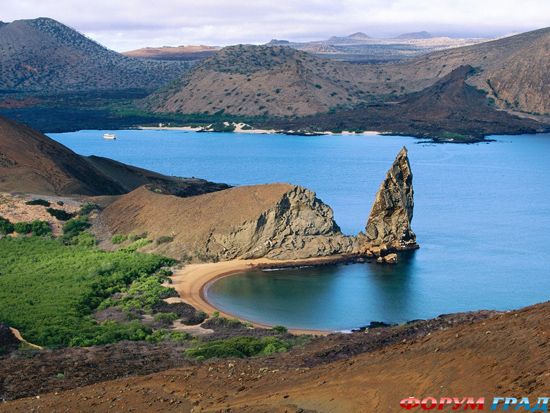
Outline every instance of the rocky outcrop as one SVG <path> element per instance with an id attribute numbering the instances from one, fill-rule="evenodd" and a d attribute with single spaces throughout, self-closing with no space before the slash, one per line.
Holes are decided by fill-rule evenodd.
<path id="1" fill-rule="evenodd" d="M 416 242 L 416 236 L 412 230 L 411 223 L 413 217 L 414 199 L 414 192 L 412 183 L 413 177 L 410 166 L 407 149 L 403 147 L 394 161 L 378 191 L 367 222 L 365 232 L 358 235 L 359 247 L 359 252 L 379 256 L 383 256 L 392 252 L 419 248 Z M 389 263 L 396 261 L 393 255 L 391 260 L 383 260 Z"/>
<path id="2" fill-rule="evenodd" d="M 0 355 L 1 355 L 12 350 L 17 349 L 19 345 L 19 341 L 8 326 L 0 322 Z"/>
<path id="3" fill-rule="evenodd" d="M 108 238 L 114 234 L 146 233 L 151 241 L 170 236 L 171 241 L 162 243 L 154 242 L 144 249 L 179 259 L 184 258 L 196 261 L 213 261 L 246 258 L 266 257 L 280 259 L 298 259 L 352 253 L 355 247 L 355 238 L 344 236 L 335 222 L 331 208 L 316 197 L 315 193 L 303 187 L 286 184 L 268 184 L 233 188 L 208 194 L 182 198 L 153 192 L 143 187 L 121 197 L 102 212 L 94 227 L 108 229 Z"/>
<path id="4" fill-rule="evenodd" d="M 223 246 L 225 255 L 244 258 L 253 258 L 266 257 L 278 259 L 297 259 L 347 253 L 352 251 L 354 240 L 343 235 L 334 220 L 332 209 L 316 197 L 314 192 L 299 186 L 295 186 L 281 197 L 275 205 L 259 215 L 256 219 L 248 221 L 226 234 L 218 234 L 214 236 L 218 244 Z"/>
<path id="5" fill-rule="evenodd" d="M 121 197 L 103 210 L 94 226 L 97 235 L 105 240 L 116 234 L 124 235 L 145 233 L 152 242 L 142 250 L 153 252 L 179 259 L 198 261 L 211 261 L 267 257 L 272 259 L 289 260 L 338 255 L 353 257 L 369 256 L 379 258 L 378 262 L 391 264 L 397 262 L 396 251 L 417 248 L 416 238 L 410 226 L 413 213 L 413 198 L 412 177 L 406 149 L 402 148 L 378 192 L 364 233 L 354 236 L 343 235 L 334 219 L 332 209 L 317 198 L 315 193 L 303 187 L 287 184 L 270 184 L 238 187 L 185 198 L 159 193 L 143 186 Z"/>

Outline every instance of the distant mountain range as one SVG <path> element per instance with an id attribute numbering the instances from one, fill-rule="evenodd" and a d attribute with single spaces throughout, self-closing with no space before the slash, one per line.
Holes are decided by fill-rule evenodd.
<path id="1" fill-rule="evenodd" d="M 293 42 L 286 40 L 272 40 L 266 45 L 283 45 L 314 54 L 320 57 L 326 57 L 342 61 L 359 62 L 382 62 L 398 60 L 415 57 L 435 51 L 456 47 L 471 45 L 490 40 L 482 38 L 462 38 L 436 37 L 425 31 L 400 34 L 394 38 L 374 38 L 360 31 L 347 36 L 333 36 L 328 39 L 308 42 Z"/>
<path id="2" fill-rule="evenodd" d="M 48 18 L 39 18 L 30 20 L 18 20 L 11 23 L 0 23 L 0 92 L 10 91 L 25 92 L 56 93 L 68 91 L 141 89 L 153 90 L 181 75 L 189 66 L 183 62 L 163 62 L 131 58 L 109 50 L 67 26 Z"/>
<path id="3" fill-rule="evenodd" d="M 435 37 L 427 31 L 419 31 L 421 32 L 417 32 L 407 33 L 396 36 L 396 39 L 430 39 Z"/>
<path id="4" fill-rule="evenodd" d="M 491 39 L 477 38 L 464 38 L 436 37 L 425 31 L 408 33 L 391 38 L 374 38 L 362 32 L 358 32 L 345 36 L 333 36 L 325 40 L 305 42 L 294 42 L 287 40 L 272 39 L 266 46 L 286 46 L 317 55 L 343 61 L 360 62 L 383 62 L 410 58 L 438 50 L 480 43 Z M 221 48 L 216 46 L 202 46 L 150 47 L 124 52 L 125 56 L 163 60 L 181 60 L 185 61 L 198 60 L 208 57 Z"/>
<path id="5" fill-rule="evenodd" d="M 173 47 L 169 46 L 157 47 L 148 47 L 125 52 L 121 54 L 131 57 L 160 60 L 176 60 L 187 61 L 200 60 L 212 56 L 217 51 L 222 48 L 216 46 L 196 45 L 189 45 L 187 46 L 179 46 Z"/>
<path id="6" fill-rule="evenodd" d="M 303 116 L 358 104 L 370 104 L 393 100 L 428 87 L 460 66 L 469 65 L 478 70 L 466 82 L 486 92 L 498 108 L 533 113 L 550 113 L 550 61 L 549 56 L 550 28 L 535 31 L 475 45 L 436 52 L 394 64 L 360 65 L 325 59 L 285 46 L 234 46 L 225 48 L 190 71 L 170 87 L 152 95 L 145 103 L 150 109 L 163 112 L 212 113 L 222 112 L 236 115 L 267 116 Z"/>
<path id="7" fill-rule="evenodd" d="M 185 119 L 202 122 L 223 117 L 256 119 L 260 123 L 268 120 L 283 130 L 282 122 L 297 125 L 302 129 L 315 129 L 333 124 L 345 124 L 356 129 L 367 129 L 377 123 L 375 117 L 385 120 L 377 125 L 385 131 L 392 131 L 390 114 L 397 119 L 401 113 L 407 113 L 408 128 L 396 120 L 401 131 L 425 135 L 432 131 L 440 134 L 446 129 L 465 132 L 455 114 L 464 115 L 464 124 L 477 129 L 471 135 L 502 131 L 539 130 L 530 120 L 522 122 L 493 113 L 500 109 L 550 123 L 550 27 L 500 39 L 457 47 L 462 42 L 476 42 L 480 40 L 438 38 L 424 32 L 402 34 L 398 39 L 374 39 L 362 32 L 323 41 L 297 44 L 282 40 L 272 40 L 267 46 L 238 45 L 218 49 L 208 46 L 189 46 L 140 49 L 123 55 L 107 49 L 63 24 L 47 18 L 0 23 L 0 112 L 49 130 L 73 129 L 67 122 L 99 128 L 103 119 L 106 124 L 130 126 L 138 122 L 175 122 Z M 347 53 L 359 55 L 369 49 L 379 51 L 368 54 L 371 61 L 379 53 L 381 63 L 357 64 L 338 60 Z M 449 123 L 432 108 L 426 108 L 426 117 L 417 101 L 440 105 L 453 121 Z M 437 94 L 443 80 L 452 73 L 455 86 Z M 430 100 L 413 100 L 421 91 L 429 94 Z M 482 97 L 471 93 L 470 86 L 482 92 Z M 60 94 L 60 98 L 43 98 L 49 94 Z M 454 72 L 461 67 L 470 67 L 466 72 Z M 483 115 L 489 119 L 487 125 L 481 124 Z M 403 52 L 406 45 L 413 53 Z M 144 100 L 130 101 L 148 95 Z"/>

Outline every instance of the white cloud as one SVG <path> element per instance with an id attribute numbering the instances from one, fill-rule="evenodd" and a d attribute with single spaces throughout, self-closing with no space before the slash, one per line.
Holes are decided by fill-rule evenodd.
<path id="1" fill-rule="evenodd" d="M 81 31 L 103 44 L 116 50 L 125 50 L 146 46 L 190 44 L 209 44 L 262 43 L 274 38 L 297 40 L 312 40 L 359 31 L 376 36 L 387 36 L 407 31 L 426 30 L 441 34 L 482 36 L 534 29 L 550 25 L 550 0 L 310 0 L 254 0 L 154 0 L 84 0 L 2 0 L 2 21 L 43 16 L 52 17 Z"/>

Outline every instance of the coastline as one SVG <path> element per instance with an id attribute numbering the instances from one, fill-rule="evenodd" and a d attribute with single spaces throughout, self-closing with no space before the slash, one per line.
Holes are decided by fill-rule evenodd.
<path id="1" fill-rule="evenodd" d="M 272 129 L 256 129 L 258 128 L 249 129 L 243 128 L 248 125 L 242 124 L 235 124 L 235 130 L 223 132 L 226 133 L 259 134 L 284 134 L 312 136 L 320 135 L 318 136 L 327 135 L 363 135 L 368 136 L 385 134 L 385 132 L 377 131 L 365 131 L 361 132 L 347 131 L 343 131 L 339 133 L 328 131 L 323 131 L 315 132 L 310 134 L 306 133 L 300 133 L 290 130 L 289 131 Z M 171 131 L 204 132 L 217 132 L 204 127 L 182 126 L 138 126 L 137 129 L 142 130 L 155 130 L 159 131 L 166 130 Z"/>
<path id="2" fill-rule="evenodd" d="M 173 273 L 171 286 L 178 292 L 180 298 L 197 309 L 210 315 L 214 312 L 218 312 L 223 317 L 236 319 L 249 323 L 258 328 L 271 328 L 271 325 L 250 321 L 219 309 L 209 302 L 206 293 L 209 286 L 218 279 L 237 273 L 254 269 L 279 268 L 309 265 L 326 265 L 347 262 L 357 257 L 352 255 L 332 255 L 334 256 L 319 257 L 296 260 L 277 260 L 264 258 L 252 259 L 240 259 L 213 263 L 189 264 Z M 298 335 L 327 335 L 338 331 L 332 330 L 298 329 L 289 328 L 289 332 Z"/>

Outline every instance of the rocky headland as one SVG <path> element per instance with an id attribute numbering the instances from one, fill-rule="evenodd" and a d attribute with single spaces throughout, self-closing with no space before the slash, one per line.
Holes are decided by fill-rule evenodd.
<path id="1" fill-rule="evenodd" d="M 143 186 L 120 197 L 101 213 L 96 224 L 97 235 L 106 241 L 114 235 L 145 234 L 152 242 L 142 250 L 194 262 L 212 262 L 239 259 L 266 258 L 285 261 L 340 255 L 346 260 L 365 256 L 378 258 L 378 262 L 394 263 L 398 260 L 395 252 L 417 248 L 416 237 L 411 228 L 414 202 L 413 197 L 412 174 L 406 148 L 402 148 L 389 170 L 377 194 L 364 232 L 354 236 L 344 235 L 335 221 L 332 209 L 324 203 L 310 190 L 299 186 L 287 184 L 271 184 L 238 187 L 186 198 L 156 193 Z"/>
<path id="2" fill-rule="evenodd" d="M 115 247 L 109 242 L 114 235 L 144 234 L 150 242 L 140 249 L 145 252 L 154 252 L 185 261 L 204 262 L 263 258 L 286 261 L 335 256 L 342 256 L 351 259 L 364 256 L 381 258 L 382 262 L 396 262 L 395 252 L 416 247 L 415 237 L 410 225 L 413 214 L 413 199 L 412 174 L 406 149 L 401 150 L 388 172 L 377 194 L 364 232 L 354 236 L 344 235 L 335 221 L 332 209 L 317 197 L 313 191 L 300 186 L 283 183 L 234 187 L 194 178 L 170 177 L 97 156 L 85 157 L 77 154 L 52 139 L 28 127 L 0 117 L 0 193 L 17 192 L 70 197 L 95 196 L 95 200 L 105 207 L 94 223 L 94 230 L 103 247 L 108 249 Z"/>

